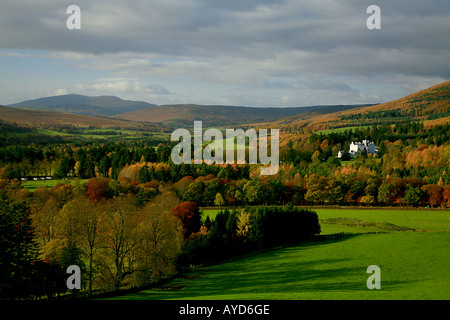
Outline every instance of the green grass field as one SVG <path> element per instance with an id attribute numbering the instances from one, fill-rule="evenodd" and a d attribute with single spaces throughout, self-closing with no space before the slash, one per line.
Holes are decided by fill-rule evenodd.
<path id="1" fill-rule="evenodd" d="M 261 253 L 213 266 L 196 268 L 184 276 L 173 280 L 162 287 L 117 297 L 113 299 L 175 299 L 206 300 L 210 299 L 249 300 L 319 300 L 323 299 L 382 300 L 409 300 L 450 299 L 450 278 L 448 274 L 450 267 L 450 234 L 448 228 L 449 211 L 391 210 L 360 210 L 316 209 L 320 220 L 342 217 L 370 222 L 382 222 L 422 230 L 394 232 L 381 228 L 377 228 L 331 224 L 322 224 L 322 234 L 330 234 L 338 232 L 347 232 L 345 236 L 337 240 L 315 241 Z M 381 290 L 369 290 L 365 284 L 369 276 L 366 271 L 370 265 L 378 265 L 381 270 Z M 205 210 L 204 214 L 214 218 L 218 210 Z"/>
<path id="2" fill-rule="evenodd" d="M 36 181 L 32 180 L 23 182 L 21 183 L 22 187 L 26 188 L 31 191 L 35 191 L 38 187 L 46 187 L 51 188 L 55 186 L 59 183 L 64 184 L 70 184 L 74 185 L 79 182 L 80 186 L 88 181 L 88 179 L 67 179 L 65 180 L 40 180 Z"/>
<path id="3" fill-rule="evenodd" d="M 203 144 L 204 146 L 212 144 L 211 145 L 212 148 L 222 148 L 222 150 L 226 151 L 227 149 L 227 143 L 232 142 L 233 144 L 233 149 L 236 150 L 246 149 L 247 150 L 249 148 L 248 141 L 243 145 L 245 146 L 238 145 L 237 140 L 237 139 L 233 137 L 234 138 L 227 138 L 229 139 L 223 138 L 224 139 L 213 140 L 212 142 L 208 141 L 204 141 Z"/>
<path id="4" fill-rule="evenodd" d="M 81 138 L 92 139 L 109 139 L 113 138 L 124 139 L 138 139 L 143 137 L 143 134 L 151 134 L 152 137 L 161 139 L 165 139 L 169 137 L 169 134 L 165 133 L 157 132 L 149 132 L 142 130 L 128 130 L 124 129 L 116 130 L 105 128 L 88 129 L 84 128 L 79 128 L 81 132 L 75 134 L 41 128 L 37 128 L 36 131 L 22 132 L 16 133 L 16 132 L 7 134 L 10 136 L 21 137 L 26 135 L 33 134 L 37 134 L 49 136 L 53 136 L 72 137 L 76 136 Z M 121 132 L 119 134 L 112 135 L 108 133 L 112 131 Z M 101 132 L 105 132 L 105 134 L 100 134 Z"/>
<path id="5" fill-rule="evenodd" d="M 259 254 L 238 260 L 195 270 L 183 277 L 173 280 L 161 288 L 143 291 L 133 294 L 122 296 L 117 299 L 189 299 L 270 300 L 337 299 L 341 300 L 350 299 L 362 300 L 371 299 L 381 300 L 410 299 L 449 299 L 450 283 L 448 272 L 450 265 L 449 253 L 450 233 L 420 233 L 402 232 L 400 233 L 356 235 L 349 235 L 336 241 L 312 242 Z M 378 265 L 381 270 L 381 290 L 367 290 L 366 281 L 369 276 L 366 272 L 369 265 Z"/>
<path id="6" fill-rule="evenodd" d="M 318 131 L 318 133 L 327 134 L 332 133 L 336 133 L 343 132 L 351 130 L 360 129 L 360 130 L 370 128 L 370 126 L 355 126 L 351 127 L 346 127 L 331 129 Z"/>

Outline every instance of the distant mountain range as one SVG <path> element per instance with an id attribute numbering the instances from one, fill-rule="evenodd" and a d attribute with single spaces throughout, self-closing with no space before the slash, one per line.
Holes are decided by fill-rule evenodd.
<path id="1" fill-rule="evenodd" d="M 205 126 L 230 126 L 243 125 L 264 126 L 274 128 L 280 128 L 284 132 L 294 134 L 306 128 L 310 131 L 346 127 L 369 125 L 409 119 L 421 120 L 428 126 L 450 122 L 450 80 L 429 88 L 390 102 L 374 105 L 343 105 L 276 108 L 272 107 L 262 108 L 235 106 L 181 104 L 177 105 L 156 105 L 140 101 L 123 100 L 114 96 L 91 97 L 73 94 L 36 99 L 13 104 L 8 107 L 0 107 L 0 119 L 12 122 L 40 125 L 47 123 L 58 124 L 71 124 L 75 126 L 97 126 L 110 127 L 119 126 L 134 127 L 144 125 L 156 126 L 163 125 L 166 129 L 180 127 L 191 127 L 194 120 L 202 120 Z"/>
<path id="2" fill-rule="evenodd" d="M 57 96 L 47 97 L 30 100 L 25 101 L 9 105 L 9 107 L 17 107 L 27 109 L 35 109 L 87 115 L 96 116 L 112 116 L 141 109 L 155 107 L 156 105 L 141 101 L 137 101 L 123 100 L 114 96 L 104 96 L 92 97 L 76 94 L 66 94 Z"/>
<path id="3" fill-rule="evenodd" d="M 76 94 L 63 95 L 34 99 L 8 105 L 8 107 L 25 109 L 40 110 L 93 116 L 108 117 L 136 122 L 144 122 L 157 123 L 169 126 L 180 126 L 192 124 L 194 120 L 201 120 L 206 126 L 219 126 L 245 124 L 272 121 L 284 117 L 313 112 L 320 114 L 324 114 L 361 107 L 361 105 L 312 106 L 307 107 L 263 108 L 236 106 L 183 104 L 173 105 L 156 105 L 141 101 L 123 100 L 114 96 L 104 96 L 92 97 Z"/>

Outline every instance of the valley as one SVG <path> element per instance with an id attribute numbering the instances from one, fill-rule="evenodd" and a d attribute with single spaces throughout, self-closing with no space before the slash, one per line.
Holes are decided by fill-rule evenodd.
<path id="1" fill-rule="evenodd" d="M 414 94 L 385 104 L 288 108 L 261 108 L 185 105 L 142 106 L 132 112 L 120 113 L 120 108 L 134 106 L 135 102 L 112 98 L 84 99 L 90 103 L 112 103 L 111 109 L 100 116 L 91 114 L 79 106 L 76 114 L 57 110 L 75 111 L 46 97 L 47 106 L 0 107 L 0 207 L 5 243 L 13 257 L 2 261 L 19 259 L 16 241 L 21 241 L 30 256 L 20 262 L 32 271 L 21 279 L 13 275 L 14 264 L 7 264 L 6 283 L 19 291 L 0 291 L 4 296 L 23 299 L 67 297 L 72 293 L 55 283 L 64 283 L 67 264 L 80 266 L 84 284 L 78 297 L 96 299 L 107 296 L 113 300 L 168 299 L 267 299 L 298 300 L 341 299 L 447 299 L 448 231 L 450 200 L 450 144 L 449 104 L 450 82 L 445 82 Z M 279 169 L 276 174 L 264 175 L 262 163 L 249 163 L 250 151 L 246 144 L 241 149 L 247 164 L 174 163 L 170 153 L 177 143 L 170 134 L 181 127 L 192 133 L 194 121 L 202 121 L 204 129 L 279 129 Z M 366 139 L 374 142 L 378 152 L 356 152 L 351 159 L 338 158 L 339 153 Z M 381 289 L 368 290 L 366 268 L 374 264 L 381 268 Z M 215 143 L 240 146 L 223 135 Z M 204 151 L 210 141 L 200 141 L 196 147 Z M 117 250 L 117 242 L 123 243 L 125 250 Z M 39 285 L 24 287 L 25 280 Z"/>

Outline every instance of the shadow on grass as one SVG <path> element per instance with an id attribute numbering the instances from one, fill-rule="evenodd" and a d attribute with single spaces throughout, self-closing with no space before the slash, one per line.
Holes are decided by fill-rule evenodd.
<path id="1" fill-rule="evenodd" d="M 334 240 L 330 240 L 310 241 L 294 246 L 277 249 L 212 266 L 196 269 L 156 289 L 143 291 L 119 298 L 124 299 L 150 299 L 154 300 L 171 299 L 253 299 L 257 297 L 264 297 L 261 299 L 274 299 L 278 297 L 285 299 L 290 299 L 289 294 L 293 294 L 293 298 L 313 292 L 320 298 L 322 294 L 326 297 L 329 292 L 354 292 L 367 291 L 366 280 L 369 275 L 366 273 L 367 265 L 363 265 L 352 258 L 335 256 L 315 258 L 309 256 L 308 251 L 315 248 L 347 241 L 361 235 L 349 234 Z M 392 290 L 408 281 L 384 281 L 383 286 Z"/>

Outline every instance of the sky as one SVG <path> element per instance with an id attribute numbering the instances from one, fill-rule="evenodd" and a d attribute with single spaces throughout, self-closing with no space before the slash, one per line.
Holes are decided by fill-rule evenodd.
<path id="1" fill-rule="evenodd" d="M 289 107 L 321 105 L 380 103 L 396 99 L 450 79 L 450 8 L 448 0 L 258 0 L 53 0 L 1 0 L 0 5 L 0 104 L 5 105 L 36 98 L 71 93 L 93 96 L 114 95 L 124 99 L 139 100 L 160 105 L 184 103 L 265 107 Z M 71 16 L 66 9 L 71 5 L 79 5 L 82 29 L 68 29 L 66 23 Z M 366 10 L 371 4 L 380 7 L 381 29 L 368 29 L 367 20 L 372 16 Z"/>

